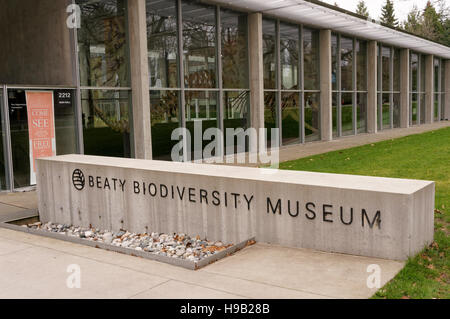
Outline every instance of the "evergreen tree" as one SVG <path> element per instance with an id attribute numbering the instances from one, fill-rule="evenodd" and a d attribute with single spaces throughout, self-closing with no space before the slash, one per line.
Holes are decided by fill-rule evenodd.
<path id="1" fill-rule="evenodd" d="M 415 4 L 412 9 L 409 13 L 407 17 L 407 19 L 403 24 L 403 29 L 414 34 L 420 35 L 422 33 L 421 29 L 422 19 L 421 14 L 419 10 Z"/>
<path id="2" fill-rule="evenodd" d="M 395 16 L 393 2 L 390 0 L 386 0 L 386 4 L 382 7 L 382 11 L 381 22 L 387 25 L 394 27 L 398 27 L 398 22 Z"/>
<path id="3" fill-rule="evenodd" d="M 365 0 L 360 0 L 357 5 L 357 8 L 356 13 L 358 14 L 366 17 L 369 18 L 369 14 L 368 9 L 364 1 Z"/>

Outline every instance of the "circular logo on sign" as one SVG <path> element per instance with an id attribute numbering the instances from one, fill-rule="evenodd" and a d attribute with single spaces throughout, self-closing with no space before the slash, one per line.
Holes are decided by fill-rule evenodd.
<path id="1" fill-rule="evenodd" d="M 72 177 L 72 181 L 75 188 L 80 191 L 84 189 L 85 185 L 85 179 L 84 175 L 82 171 L 78 169 L 75 169 L 73 172 Z"/>

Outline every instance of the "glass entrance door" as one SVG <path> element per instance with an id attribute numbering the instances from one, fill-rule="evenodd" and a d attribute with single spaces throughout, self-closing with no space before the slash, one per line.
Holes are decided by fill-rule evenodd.
<path id="1" fill-rule="evenodd" d="M 5 155 L 4 148 L 5 133 L 4 132 L 4 118 L 3 114 L 4 106 L 5 95 L 4 94 L 4 90 L 2 86 L 0 86 L 0 110 L 2 110 L 2 112 L 0 112 L 0 130 L 1 134 L 0 143 L 0 191 L 4 191 L 8 189 L 6 180 L 7 162 Z"/>
<path id="2" fill-rule="evenodd" d="M 51 146 L 56 149 L 56 154 L 59 155 L 76 153 L 76 138 L 75 105 L 75 90 L 71 89 L 40 89 L 38 90 L 21 88 L 7 89 L 8 99 L 8 111 L 10 128 L 11 148 L 13 177 L 12 188 L 17 189 L 27 187 L 33 185 L 32 171 L 33 167 L 30 157 L 30 152 L 39 152 L 39 141 L 31 143 L 28 116 L 34 116 L 31 120 L 32 125 L 40 126 L 39 110 L 34 110 L 32 115 L 28 114 L 26 91 L 35 92 L 39 91 L 46 92 L 52 92 L 53 98 L 53 114 L 48 115 L 53 119 L 55 132 L 55 144 Z"/>

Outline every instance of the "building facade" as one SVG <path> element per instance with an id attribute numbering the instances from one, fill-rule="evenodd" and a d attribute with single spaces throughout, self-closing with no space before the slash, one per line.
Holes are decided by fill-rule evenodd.
<path id="1" fill-rule="evenodd" d="M 252 0 L 230 1 L 152 0 L 42 0 L 38 2 L 30 0 L 0 0 L 0 94 L 2 143 L 0 147 L 0 191 L 11 191 L 31 186 L 30 149 L 26 91 L 52 91 L 54 104 L 55 148 L 58 155 L 73 153 L 95 155 L 169 160 L 172 146 L 179 141 L 171 139 L 172 130 L 185 126 L 193 135 L 194 123 L 201 123 L 203 132 L 208 128 L 279 128 L 281 146 L 329 140 L 446 120 L 450 119 L 450 48 L 379 24 L 315 1 L 260 1 Z"/>

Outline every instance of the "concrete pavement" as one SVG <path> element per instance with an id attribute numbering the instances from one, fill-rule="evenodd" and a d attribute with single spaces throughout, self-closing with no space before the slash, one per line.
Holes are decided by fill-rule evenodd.
<path id="1" fill-rule="evenodd" d="M 187 298 L 191 299 L 204 298 L 291 298 L 299 299 L 344 298 L 368 298 L 377 290 L 368 288 L 366 282 L 369 275 L 366 268 L 373 263 L 379 265 L 381 270 L 381 286 L 391 279 L 404 265 L 400 262 L 387 260 L 321 252 L 304 249 L 294 249 L 262 244 L 257 244 L 197 271 L 192 271 L 162 263 L 67 242 L 4 229 L 0 230 L 0 298 Z M 70 265 L 78 265 L 80 270 L 81 288 L 68 288 L 66 282 L 71 274 L 67 270 Z"/>

